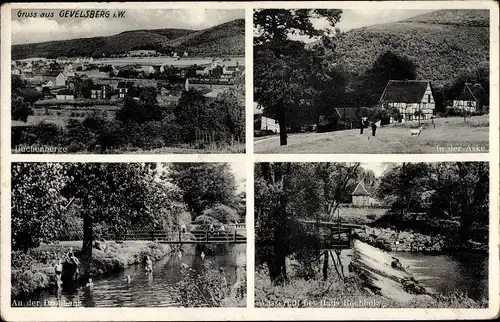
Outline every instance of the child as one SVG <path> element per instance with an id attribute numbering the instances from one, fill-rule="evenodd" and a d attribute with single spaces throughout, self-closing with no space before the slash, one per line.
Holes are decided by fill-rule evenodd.
<path id="1" fill-rule="evenodd" d="M 152 273 L 153 271 L 153 265 L 152 261 L 149 256 L 146 256 L 146 272 L 148 273 Z"/>
<path id="2" fill-rule="evenodd" d="M 89 278 L 87 283 L 86 286 L 88 288 L 92 288 L 94 285 L 91 278 Z"/>

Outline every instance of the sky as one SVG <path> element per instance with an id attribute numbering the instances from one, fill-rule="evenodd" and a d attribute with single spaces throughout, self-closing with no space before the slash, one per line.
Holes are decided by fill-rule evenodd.
<path id="1" fill-rule="evenodd" d="M 112 15 L 108 18 L 61 18 L 59 15 L 62 10 L 24 10 L 20 14 L 18 9 L 12 9 L 12 44 L 19 44 L 57 40 L 114 35 L 128 30 L 172 28 L 200 30 L 214 26 L 237 19 L 242 19 L 245 15 L 244 10 L 224 9 L 163 9 L 131 10 L 127 9 L 123 18 L 113 18 Z M 42 13 L 53 13 L 53 18 L 40 17 Z M 18 17 L 24 14 L 29 15 L 36 12 L 37 17 Z M 117 9 L 110 9 L 111 13 Z"/>
<path id="2" fill-rule="evenodd" d="M 393 164 L 394 163 L 384 162 L 386 163 L 376 162 L 361 162 L 360 166 L 367 170 L 372 170 L 374 173 L 376 177 L 380 177 L 383 173 L 389 166 Z"/>
<path id="3" fill-rule="evenodd" d="M 378 24 L 394 22 L 404 20 L 411 17 L 430 12 L 436 10 L 424 10 L 398 9 L 394 10 L 366 8 L 367 9 L 343 9 L 340 22 L 334 26 L 340 28 L 341 31 L 346 31 L 357 28 Z M 321 28 L 328 27 L 328 22 L 324 19 L 315 19 L 313 22 L 316 28 Z M 290 36 L 291 39 L 297 40 L 301 40 L 305 42 L 310 42 L 315 40 L 304 36 Z"/>

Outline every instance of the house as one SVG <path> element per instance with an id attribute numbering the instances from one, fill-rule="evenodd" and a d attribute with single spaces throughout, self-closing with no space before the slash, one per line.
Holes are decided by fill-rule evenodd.
<path id="1" fill-rule="evenodd" d="M 186 52 L 184 52 L 183 55 L 183 57 L 188 57 L 188 53 Z"/>
<path id="2" fill-rule="evenodd" d="M 208 67 L 204 66 L 197 66 L 195 69 L 196 76 L 197 75 L 208 75 L 210 70 Z"/>
<path id="3" fill-rule="evenodd" d="M 91 89 L 90 90 L 92 99 L 106 99 L 110 98 L 110 96 L 111 90 L 109 85 L 93 85 Z"/>
<path id="4" fill-rule="evenodd" d="M 373 182 L 368 185 L 363 181 L 360 180 L 351 194 L 352 200 L 352 204 L 355 206 L 360 207 L 375 206 L 381 203 L 375 198 L 375 183 Z"/>
<path id="5" fill-rule="evenodd" d="M 130 88 L 134 87 L 134 83 L 132 82 L 119 82 L 117 87 L 119 92 L 119 98 L 124 98 Z"/>
<path id="6" fill-rule="evenodd" d="M 429 81 L 423 80 L 390 80 L 386 86 L 380 98 L 380 103 L 385 107 L 389 109 L 393 108 L 397 108 L 403 120 L 410 121 L 421 119 L 427 119 L 431 118 L 435 110 L 435 103 L 431 85 Z"/>
<path id="7" fill-rule="evenodd" d="M 476 84 L 469 83 L 465 83 L 463 88 L 458 97 L 453 100 L 453 108 L 466 111 L 472 113 L 477 113 L 483 111 L 483 106 L 488 104 L 488 95 L 484 89 L 481 84 L 476 83 Z"/>
<path id="8" fill-rule="evenodd" d="M 280 130 L 278 121 L 272 118 L 263 115 L 263 111 L 259 107 L 258 103 L 254 102 L 254 133 L 258 135 L 262 133 L 264 131 L 270 131 L 276 134 L 280 133 Z"/>
<path id="9" fill-rule="evenodd" d="M 74 92 L 68 89 L 64 89 L 56 93 L 56 100 L 74 100 Z"/>
<path id="10" fill-rule="evenodd" d="M 360 119 L 366 119 L 368 116 L 368 109 L 364 107 L 357 108 L 355 107 L 345 107 L 343 108 L 334 108 L 335 113 L 334 114 L 337 120 L 337 127 L 347 129 L 360 128 Z"/>
<path id="11" fill-rule="evenodd" d="M 54 82 L 51 80 L 50 80 L 45 84 L 44 83 L 43 87 L 49 87 L 47 88 L 53 87 L 55 86 Z"/>
<path id="12" fill-rule="evenodd" d="M 56 60 L 56 62 L 60 64 L 61 63 L 65 63 L 69 61 L 68 57 L 62 56 L 60 58 L 59 56 Z"/>
<path id="13" fill-rule="evenodd" d="M 57 76 L 55 81 L 55 85 L 58 86 L 65 86 L 67 84 L 68 78 L 67 74 L 64 72 L 60 72 Z"/>

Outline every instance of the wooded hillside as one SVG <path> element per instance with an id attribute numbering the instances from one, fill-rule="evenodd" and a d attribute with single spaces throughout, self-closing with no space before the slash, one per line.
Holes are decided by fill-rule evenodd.
<path id="1" fill-rule="evenodd" d="M 390 51 L 400 56 L 406 56 L 416 65 L 417 79 L 424 79 L 431 80 L 435 86 L 441 87 L 450 84 L 461 75 L 474 73 L 478 68 L 489 68 L 489 10 L 440 10 L 410 18 L 406 20 L 392 23 L 381 24 L 355 29 L 341 34 L 338 39 L 336 50 L 342 65 L 354 75 L 361 75 L 373 66 L 374 61 L 385 52 Z"/>
<path id="2" fill-rule="evenodd" d="M 186 51 L 192 55 L 207 56 L 221 56 L 244 55 L 244 19 L 238 19 L 216 26 L 201 30 L 173 29 L 134 30 L 106 37 L 95 37 L 17 45 L 12 45 L 12 59 L 20 59 L 34 57 L 56 58 L 60 56 L 70 57 L 75 56 L 101 57 L 105 55 L 124 53 L 130 50 L 148 48 L 167 51 L 173 50 Z"/>

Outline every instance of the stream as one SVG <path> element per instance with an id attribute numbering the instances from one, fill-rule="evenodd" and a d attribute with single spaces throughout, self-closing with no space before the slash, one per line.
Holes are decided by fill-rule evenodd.
<path id="1" fill-rule="evenodd" d="M 153 274 L 146 274 L 144 265 L 139 264 L 125 268 L 122 272 L 93 279 L 93 288 L 77 287 L 70 291 L 63 291 L 60 300 L 58 301 L 55 289 L 50 289 L 39 291 L 21 299 L 23 301 L 40 302 L 42 306 L 73 306 L 96 307 L 161 307 L 182 306 L 176 302 L 177 287 L 176 283 L 182 279 L 181 268 L 186 265 L 198 272 L 202 270 L 204 264 L 208 262 L 215 268 L 223 267 L 227 281 L 232 284 L 236 282 L 236 269 L 246 265 L 246 245 L 231 245 L 226 252 L 209 255 L 202 259 L 199 253 L 195 253 L 194 246 L 184 246 L 190 249 L 180 258 L 176 255 L 170 255 L 163 259 L 154 263 Z M 130 275 L 130 284 L 126 279 L 126 275 Z"/>
<path id="2" fill-rule="evenodd" d="M 475 300 L 488 299 L 488 255 L 477 253 L 429 254 L 405 252 L 392 253 L 399 258 L 406 270 L 414 275 L 417 280 L 427 287 L 435 291 L 446 295 L 452 293 L 456 290 L 465 293 L 471 298 Z"/>

